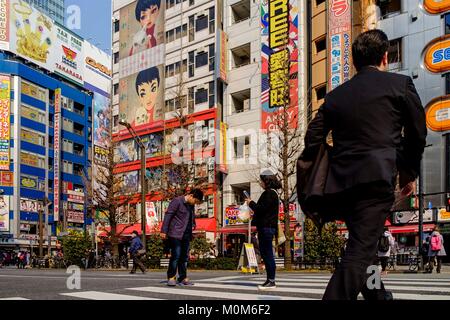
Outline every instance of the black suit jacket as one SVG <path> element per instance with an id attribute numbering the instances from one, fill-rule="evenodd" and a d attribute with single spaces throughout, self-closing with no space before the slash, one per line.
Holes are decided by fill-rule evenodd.
<path id="1" fill-rule="evenodd" d="M 305 148 L 302 155 L 303 159 L 313 159 L 322 143 L 324 143 L 329 132 L 332 131 L 333 147 L 330 153 L 328 176 L 325 187 L 325 193 L 330 194 L 340 192 L 362 184 L 378 181 L 386 181 L 394 187 L 398 172 L 400 172 L 402 187 L 417 177 L 419 172 L 420 163 L 425 146 L 427 133 L 424 109 L 411 78 L 407 76 L 380 71 L 373 67 L 365 67 L 351 79 L 328 94 L 314 119 L 309 125 L 305 138 Z"/>

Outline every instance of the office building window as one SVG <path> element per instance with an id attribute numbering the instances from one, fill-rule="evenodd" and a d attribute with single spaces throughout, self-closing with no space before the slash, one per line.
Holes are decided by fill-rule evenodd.
<path id="1" fill-rule="evenodd" d="M 189 33 L 189 42 L 194 41 L 195 37 L 194 27 L 195 21 L 195 16 L 193 15 L 191 16 L 189 16 L 189 27 L 188 25 Z"/>
<path id="2" fill-rule="evenodd" d="M 205 103 L 208 101 L 208 92 L 205 88 L 201 88 L 197 90 L 195 96 L 195 103 L 196 105 L 200 104 Z"/>
<path id="3" fill-rule="evenodd" d="M 210 9 L 209 7 L 209 32 L 210 34 L 214 33 L 215 29 L 215 7 L 211 7 Z"/>
<path id="4" fill-rule="evenodd" d="M 73 153 L 73 142 L 66 139 L 63 139 L 63 151 L 70 153 Z"/>
<path id="5" fill-rule="evenodd" d="M 398 38 L 398 39 L 391 40 L 389 44 L 388 54 L 389 70 L 392 71 L 396 71 L 401 70 L 402 66 L 402 38 Z"/>
<path id="6" fill-rule="evenodd" d="M 195 29 L 197 33 L 198 32 L 208 27 L 208 17 L 206 15 L 202 15 L 198 17 L 197 17 Z"/>
<path id="7" fill-rule="evenodd" d="M 326 50 L 327 46 L 327 43 L 326 38 L 322 38 L 315 41 L 315 53 L 318 54 Z"/>
<path id="8" fill-rule="evenodd" d="M 202 67 L 206 65 L 207 65 L 208 61 L 208 55 L 207 53 L 202 51 L 203 52 L 198 52 L 196 56 L 195 67 L 198 68 Z"/>
<path id="9" fill-rule="evenodd" d="M 315 88 L 316 101 L 320 101 L 324 99 L 325 99 L 326 93 L 327 93 L 326 89 L 326 85 L 323 85 Z"/>
<path id="10" fill-rule="evenodd" d="M 188 68 L 189 72 L 188 75 L 189 77 L 193 77 L 194 75 L 194 69 L 195 55 L 195 51 L 192 51 L 188 53 Z"/>
<path id="11" fill-rule="evenodd" d="M 250 136 L 246 136 L 244 137 L 238 137 L 233 139 L 234 153 L 234 157 L 235 159 L 248 158 L 250 154 Z"/>
<path id="12" fill-rule="evenodd" d="M 212 108 L 214 107 L 215 103 L 215 94 L 214 81 L 211 81 L 209 84 L 208 97 L 209 103 L 209 107 Z"/>
<path id="13" fill-rule="evenodd" d="M 115 83 L 113 89 L 114 89 L 113 91 L 114 95 L 120 94 L 119 93 L 119 83 Z"/>
<path id="14" fill-rule="evenodd" d="M 449 13 L 445 15 L 445 34 L 450 34 L 450 13 Z"/>
<path id="15" fill-rule="evenodd" d="M 63 130 L 70 132 L 73 132 L 74 130 L 74 125 L 73 121 L 66 118 L 63 118 L 63 127 L 62 125 Z"/>
<path id="16" fill-rule="evenodd" d="M 210 45 L 209 46 L 209 71 L 214 71 L 215 67 L 215 46 L 216 45 L 212 44 Z"/>
<path id="17" fill-rule="evenodd" d="M 119 52 L 115 52 L 114 55 L 114 64 L 117 64 L 119 61 Z"/>
<path id="18" fill-rule="evenodd" d="M 189 89 L 188 87 L 188 113 L 192 113 L 194 112 L 195 100 L 195 89 L 194 87 L 190 87 Z"/>
<path id="19" fill-rule="evenodd" d="M 73 163 L 69 161 L 65 160 L 63 160 L 63 169 L 62 167 L 63 172 L 70 174 L 73 174 Z"/>
<path id="20" fill-rule="evenodd" d="M 231 6 L 231 16 L 232 20 L 231 23 L 232 25 L 248 19 L 250 18 L 250 0 L 243 0 Z"/>
<path id="21" fill-rule="evenodd" d="M 120 22 L 119 20 L 115 20 L 114 23 L 114 32 L 116 33 L 120 31 Z"/>
<path id="22" fill-rule="evenodd" d="M 376 3 L 380 10 L 381 16 L 383 18 L 387 18 L 394 15 L 399 14 L 401 11 L 401 0 L 388 0 L 390 1 L 382 0 L 377 0 Z"/>

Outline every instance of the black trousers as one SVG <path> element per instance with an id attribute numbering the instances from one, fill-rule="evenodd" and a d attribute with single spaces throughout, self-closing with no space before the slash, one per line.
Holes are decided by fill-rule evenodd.
<path id="1" fill-rule="evenodd" d="M 392 187 L 388 183 L 382 182 L 379 182 L 357 186 L 342 193 L 330 195 L 327 201 L 331 201 L 339 209 L 340 213 L 344 218 L 349 234 L 347 245 L 341 261 L 334 273 L 326 289 L 323 300 L 356 300 L 360 292 L 366 300 L 384 300 L 386 291 L 382 282 L 379 288 L 370 290 L 367 286 L 367 280 L 370 275 L 368 272 L 368 267 L 375 264 L 377 249 L 377 242 L 384 229 L 384 225 L 394 201 L 394 192 Z"/>
<path id="2" fill-rule="evenodd" d="M 145 267 L 143 263 L 138 254 L 132 254 L 133 264 L 133 266 L 131 272 L 136 272 L 137 268 L 139 267 L 139 268 L 144 274 L 145 270 Z"/>

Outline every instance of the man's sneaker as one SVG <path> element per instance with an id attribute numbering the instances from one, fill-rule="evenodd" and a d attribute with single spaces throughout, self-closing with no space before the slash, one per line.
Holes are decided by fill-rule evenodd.
<path id="1" fill-rule="evenodd" d="M 276 287 L 276 285 L 274 281 L 271 281 L 267 280 L 263 285 L 259 285 L 258 288 L 260 290 L 266 290 L 275 289 Z"/>
<path id="2" fill-rule="evenodd" d="M 195 284 L 193 283 L 187 278 L 186 278 L 180 282 L 177 283 L 181 286 L 192 286 Z"/>
<path id="3" fill-rule="evenodd" d="M 176 278 L 174 277 L 169 279 L 168 280 L 167 285 L 170 286 L 176 286 Z"/>

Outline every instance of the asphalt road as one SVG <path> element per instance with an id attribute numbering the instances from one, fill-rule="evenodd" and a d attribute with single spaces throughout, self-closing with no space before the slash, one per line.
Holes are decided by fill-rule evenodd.
<path id="1" fill-rule="evenodd" d="M 277 287 L 274 291 L 259 292 L 256 285 L 263 283 L 266 275 L 247 275 L 234 271 L 190 271 L 189 276 L 195 286 L 170 288 L 165 285 L 165 272 L 149 272 L 144 275 L 139 273 L 132 275 L 124 271 L 81 271 L 79 285 L 77 289 L 77 281 L 63 270 L 40 270 L 36 269 L 22 270 L 11 268 L 2 268 L 0 272 L 0 300 L 10 299 L 15 300 L 25 299 L 30 300 L 158 300 L 228 300 L 316 300 L 321 298 L 331 273 L 278 272 L 277 277 Z M 433 274 L 391 274 L 382 277 L 387 289 L 394 291 L 394 298 L 405 300 L 450 300 L 450 273 Z"/>

